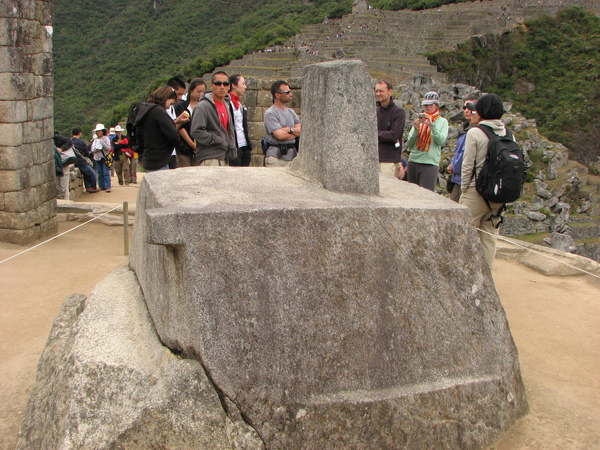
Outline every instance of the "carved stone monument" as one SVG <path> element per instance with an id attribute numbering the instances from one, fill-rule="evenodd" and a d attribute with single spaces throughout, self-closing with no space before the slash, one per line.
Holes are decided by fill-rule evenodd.
<path id="1" fill-rule="evenodd" d="M 216 431 L 213 424 L 240 424 L 232 434 L 249 448 L 290 449 L 387 448 L 486 448 L 527 411 L 517 352 L 467 209 L 427 190 L 377 173 L 377 147 L 373 87 L 362 62 L 331 62 L 306 69 L 300 154 L 291 169 L 203 167 L 148 173 L 140 187 L 131 261 L 158 337 L 173 352 L 199 366 L 210 382 L 200 381 L 185 410 L 197 411 L 196 425 L 186 422 L 186 429 L 200 428 L 199 436 L 217 436 L 221 447 L 227 435 Z M 22 433 L 21 448 L 28 448 L 28 436 L 43 436 L 44 423 L 70 430 L 69 440 L 94 446 L 100 435 L 113 446 L 127 445 L 134 436 L 143 436 L 145 445 L 176 441 L 173 418 L 163 406 L 167 403 L 178 411 L 182 396 L 170 392 L 168 402 L 130 414 L 123 413 L 123 404 L 135 409 L 147 403 L 135 379 L 148 383 L 148 396 L 156 395 L 157 387 L 182 385 L 171 381 L 171 369 L 156 368 L 143 377 L 137 375 L 146 346 L 156 352 L 156 344 L 131 338 L 131 369 L 125 364 L 127 344 L 120 348 L 119 362 L 107 351 L 104 337 L 124 328 L 138 329 L 139 316 L 104 306 L 102 332 L 86 308 L 81 324 L 68 328 L 84 330 L 75 341 L 80 348 L 84 341 L 103 350 L 72 353 L 70 366 L 80 381 L 62 392 L 72 392 L 70 411 L 44 417 L 42 405 L 53 405 L 48 378 L 39 380 Z M 126 386 L 113 386 L 107 381 L 116 375 Z M 44 445 L 58 447 L 68 441 L 59 438 Z M 119 294 L 109 293 L 106 300 L 118 304 Z M 217 397 L 229 422 L 214 407 Z M 179 448 L 207 445 L 202 439 Z M 210 418 L 212 426 L 200 427 L 199 423 Z M 47 371 L 54 377 L 64 376 L 57 370 Z"/>
<path id="2" fill-rule="evenodd" d="M 299 157 L 290 170 L 210 168 L 167 171 L 147 176 L 140 192 L 131 266 L 136 271 L 160 339 L 169 347 L 201 362 L 221 396 L 232 401 L 269 447 L 275 448 L 431 445 L 442 441 L 453 447 L 485 446 L 527 410 L 520 374 L 517 353 L 467 210 L 431 192 L 377 173 L 376 126 L 372 86 L 363 62 L 333 62 L 307 67 L 304 78 L 303 127 Z"/>

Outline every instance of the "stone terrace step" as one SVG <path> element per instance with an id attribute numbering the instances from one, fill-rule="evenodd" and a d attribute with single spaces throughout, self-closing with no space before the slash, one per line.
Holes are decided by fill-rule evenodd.
<path id="1" fill-rule="evenodd" d="M 372 75 L 378 78 L 383 74 L 390 74 L 395 80 L 406 79 L 411 74 L 431 74 L 432 78 L 442 80 L 445 75 L 437 73 L 435 67 L 430 65 L 422 53 L 443 49 L 450 49 L 478 34 L 489 33 L 500 33 L 513 28 L 519 19 L 525 20 L 545 14 L 554 14 L 560 9 L 576 4 L 600 14 L 600 0 L 543 0 L 539 3 L 535 0 L 487 0 L 445 5 L 439 8 L 420 11 L 388 11 L 370 10 L 364 13 L 354 13 L 339 19 L 328 19 L 322 23 L 302 26 L 301 33 L 288 40 L 288 45 L 299 51 L 286 48 L 271 52 L 255 53 L 230 63 L 229 67 L 246 75 L 276 77 L 301 76 L 303 68 L 306 64 L 334 58 L 338 50 L 343 50 L 346 59 L 354 58 L 364 60 Z M 316 51 L 311 56 L 305 50 Z"/>

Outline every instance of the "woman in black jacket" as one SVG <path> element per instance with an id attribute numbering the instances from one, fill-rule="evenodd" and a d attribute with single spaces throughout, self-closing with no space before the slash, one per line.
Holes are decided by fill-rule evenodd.
<path id="1" fill-rule="evenodd" d="M 173 121 L 165 110 L 173 105 L 177 99 L 177 94 L 171 86 L 164 86 L 151 93 L 146 104 L 141 107 L 136 119 L 136 128 L 141 132 L 143 144 L 143 150 L 140 154 L 141 164 L 147 172 L 168 169 L 168 165 L 172 151 L 179 140 L 178 129 L 185 123 L 189 121 L 189 115 L 182 113 Z"/>

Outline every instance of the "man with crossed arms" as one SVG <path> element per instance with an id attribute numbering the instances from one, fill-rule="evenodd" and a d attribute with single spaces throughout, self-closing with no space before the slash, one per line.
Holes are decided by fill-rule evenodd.
<path id="1" fill-rule="evenodd" d="M 295 111 L 285 106 L 292 100 L 292 92 L 287 82 L 283 80 L 278 80 L 272 84 L 271 91 L 273 98 L 273 106 L 270 107 L 265 114 L 264 121 L 265 130 L 267 135 L 268 147 L 266 153 L 265 165 L 268 167 L 284 167 L 290 164 L 297 154 L 296 139 L 301 133 L 301 126 L 300 121 Z"/>

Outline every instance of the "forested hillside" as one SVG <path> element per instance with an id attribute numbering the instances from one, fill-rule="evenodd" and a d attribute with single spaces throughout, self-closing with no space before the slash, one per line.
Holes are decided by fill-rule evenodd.
<path id="1" fill-rule="evenodd" d="M 237 1 L 213 0 L 206 2 L 195 0 L 82 0 L 75 2 L 68 0 L 55 0 L 54 35 L 55 101 L 55 129 L 65 133 L 76 124 L 89 130 L 96 121 L 113 123 L 122 118 L 129 102 L 146 96 L 150 89 L 176 74 L 186 77 L 195 76 L 249 52 L 279 43 L 299 32 L 302 24 L 319 22 L 328 17 L 337 17 L 351 11 L 351 0 L 318 0 L 311 2 L 300 0 L 241 0 Z"/>
<path id="2" fill-rule="evenodd" d="M 176 74 L 186 78 L 196 76 L 255 50 L 263 49 L 271 45 L 285 43 L 287 38 L 299 33 L 303 24 L 320 22 L 326 18 L 336 18 L 351 12 L 352 0 L 240 0 L 236 1 L 216 0 L 205 2 L 193 0 L 82 0 L 75 2 L 68 0 L 55 0 L 54 32 L 55 106 L 55 128 L 64 133 L 77 124 L 90 131 L 94 121 L 113 123 L 122 119 L 130 102 L 145 97 L 150 89 Z M 380 9 L 395 9 L 404 8 L 419 9 L 466 0 L 374 0 L 369 3 Z"/>
<path id="3" fill-rule="evenodd" d="M 459 46 L 458 51 L 445 51 L 430 55 L 430 60 L 454 81 L 469 84 L 490 92 L 498 93 L 503 99 L 513 102 L 515 109 L 527 117 L 536 119 L 540 132 L 553 141 L 560 142 L 572 149 L 577 160 L 583 164 L 589 165 L 595 162 L 600 154 L 600 18 L 578 8 L 569 8 L 562 11 L 555 17 L 545 17 L 530 21 L 513 32 L 499 36 L 481 36 Z"/>

